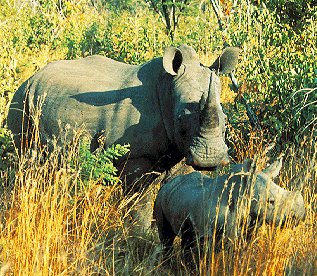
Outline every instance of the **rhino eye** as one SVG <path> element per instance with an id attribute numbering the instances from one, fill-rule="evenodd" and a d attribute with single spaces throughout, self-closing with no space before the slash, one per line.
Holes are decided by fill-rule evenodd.
<path id="1" fill-rule="evenodd" d="M 188 109 L 186 108 L 182 110 L 181 115 L 182 116 L 190 115 L 191 113 L 192 112 Z"/>
<path id="2" fill-rule="evenodd" d="M 186 109 L 181 110 L 177 117 L 180 121 L 181 120 L 184 118 L 187 118 L 185 117 L 192 114 L 192 113 L 189 109 L 185 108 Z"/>
<path id="3" fill-rule="evenodd" d="M 275 201 L 274 199 L 268 199 L 267 202 L 268 204 L 273 205 L 274 205 Z"/>

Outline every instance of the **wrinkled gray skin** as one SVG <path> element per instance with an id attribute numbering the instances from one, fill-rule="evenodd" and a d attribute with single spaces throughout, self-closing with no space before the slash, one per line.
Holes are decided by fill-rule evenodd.
<path id="1" fill-rule="evenodd" d="M 102 56 L 93 56 L 77 60 L 58 61 L 50 63 L 24 83 L 14 95 L 8 115 L 7 124 L 14 134 L 17 147 L 21 146 L 22 125 L 26 131 L 30 127 L 26 119 L 32 117 L 32 111 L 39 101 L 39 97 L 45 97 L 40 123 L 41 142 L 47 143 L 54 137 L 59 137 L 67 124 L 74 128 L 84 126 L 95 138 L 105 130 L 106 145 L 130 143 L 131 149 L 126 173 L 131 175 L 130 182 L 152 169 L 162 157 L 172 152 L 177 158 L 186 157 L 189 164 L 204 168 L 228 163 L 227 147 L 224 141 L 225 121 L 226 117 L 222 110 L 220 103 L 221 88 L 219 74 L 232 72 L 236 64 L 239 52 L 238 48 L 227 48 L 210 68 L 201 65 L 194 49 L 183 44 L 180 48 L 168 47 L 165 51 L 163 58 L 156 58 L 140 66 L 124 64 Z M 92 151 L 96 148 L 96 139 L 92 142 Z"/>
<path id="2" fill-rule="evenodd" d="M 170 253 L 174 239 L 177 235 L 181 235 L 181 244 L 186 256 L 189 249 L 197 248 L 197 241 L 202 243 L 209 239 L 215 234 L 215 249 L 217 250 L 222 237 L 233 239 L 239 235 L 240 226 L 245 218 L 251 231 L 255 225 L 259 226 L 264 222 L 277 225 L 284 225 L 287 218 L 293 219 L 294 225 L 305 218 L 305 211 L 303 198 L 300 192 L 287 191 L 274 183 L 272 179 L 277 176 L 282 164 L 282 158 L 262 171 L 251 172 L 251 162 L 234 166 L 230 174 L 212 178 L 196 172 L 186 175 L 178 176 L 163 186 L 160 190 L 155 201 L 154 214 L 158 228 L 159 236 L 164 248 L 165 258 Z M 217 215 L 217 205 L 219 210 Z"/>
<path id="3" fill-rule="evenodd" d="M 210 68 L 201 65 L 197 54 L 192 47 L 183 45 L 178 48 L 170 47 L 166 49 L 163 57 L 157 58 L 138 66 L 121 63 L 102 56 L 93 56 L 77 60 L 64 60 L 50 63 L 25 82 L 16 92 L 11 103 L 7 123 L 15 136 L 15 142 L 18 148 L 24 147 L 22 141 L 27 141 L 27 134 L 23 133 L 29 131 L 36 107 L 44 96 L 44 103 L 41 108 L 41 115 L 39 127 L 41 142 L 49 144 L 54 137 L 58 138 L 62 136 L 66 125 L 72 127 L 84 127 L 92 137 L 91 150 L 96 150 L 98 137 L 102 132 L 106 138 L 105 145 L 120 144 L 130 144 L 130 152 L 127 163 L 125 157 L 120 160 L 117 166 L 128 185 L 126 192 L 130 191 L 133 182 L 145 173 L 152 170 L 161 171 L 168 169 L 178 162 L 182 157 L 186 157 L 188 164 L 203 168 L 227 164 L 229 160 L 227 152 L 228 149 L 224 141 L 225 121 L 226 117 L 220 104 L 221 85 L 219 75 L 233 70 L 237 62 L 239 52 L 239 48 L 227 48 Z M 151 213 L 150 198 L 141 201 L 139 220 L 144 220 L 144 229 L 150 226 L 149 214 Z M 163 159 L 168 155 L 170 159 Z M 140 211 L 143 207 L 146 211 Z"/>

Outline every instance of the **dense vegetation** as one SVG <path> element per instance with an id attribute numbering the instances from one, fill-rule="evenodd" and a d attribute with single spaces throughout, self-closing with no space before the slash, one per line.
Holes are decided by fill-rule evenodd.
<path id="1" fill-rule="evenodd" d="M 158 240 L 153 229 L 143 247 L 138 249 L 128 235 L 128 227 L 125 222 L 130 212 L 131 202 L 138 200 L 138 196 L 123 197 L 112 159 L 126 152 L 127 148 L 118 146 L 94 156 L 89 153 L 86 145 L 77 137 L 71 151 L 59 148 L 43 162 L 43 151 L 31 152 L 24 156 L 17 156 L 10 135 L 5 126 L 5 120 L 12 95 L 21 83 L 50 61 L 61 59 L 73 59 L 95 54 L 101 54 L 117 60 L 135 64 L 139 64 L 163 53 L 164 48 L 169 45 L 185 43 L 195 48 L 204 64 L 209 65 L 220 52 L 224 45 L 239 46 L 242 50 L 240 61 L 235 73 L 240 85 L 238 93 L 233 93 L 228 86 L 230 78 L 223 78 L 224 88 L 222 102 L 229 119 L 227 138 L 232 150 L 231 154 L 234 161 L 241 161 L 260 152 L 268 142 L 275 140 L 277 144 L 276 151 L 283 151 L 286 155 L 287 164 L 280 180 L 281 185 L 289 188 L 300 187 L 304 194 L 308 214 L 306 222 L 295 230 L 283 231 L 278 229 L 278 235 L 273 235 L 273 229 L 263 229 L 250 245 L 241 240 L 235 243 L 232 251 L 224 251 L 214 257 L 212 272 L 226 275 L 251 273 L 249 274 L 314 274 L 317 270 L 316 240 L 317 232 L 316 218 L 317 150 L 316 146 L 317 126 L 317 9 L 315 0 L 296 1 L 272 0 L 220 1 L 220 15 L 223 25 L 221 30 L 211 1 L 203 0 L 186 1 L 128 0 L 121 1 L 83 0 L 0 0 L 0 165 L 1 187 L 0 274 L 9 271 L 16 275 L 53 274 L 123 274 L 172 273 L 159 262 Z M 245 98 L 261 124 L 262 131 L 250 127 L 241 96 Z M 185 269 L 179 260 L 174 264 L 179 269 Z M 106 180 L 115 185 L 109 186 L 99 185 Z M 99 165 L 103 162 L 107 164 L 106 169 Z"/>

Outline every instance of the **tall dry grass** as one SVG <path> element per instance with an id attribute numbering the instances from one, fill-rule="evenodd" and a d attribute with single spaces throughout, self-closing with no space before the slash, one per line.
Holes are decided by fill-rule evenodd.
<path id="1" fill-rule="evenodd" d="M 71 142 L 54 145 L 49 154 L 39 146 L 39 122 L 40 108 L 36 106 L 33 115 L 34 131 L 31 135 L 31 149 L 21 154 L 14 170 L 14 178 L 10 177 L 10 171 L 2 173 L 2 188 L 0 245 L 1 274 L 26 275 L 109 275 L 122 274 L 131 275 L 192 274 L 182 262 L 179 240 L 176 242 L 174 258 L 170 267 L 163 263 L 160 252 L 160 245 L 155 227 L 145 236 L 137 238 L 131 236 L 133 224 L 129 215 L 140 199 L 140 195 L 124 196 L 120 185 L 106 187 L 95 182 L 84 183 L 80 178 L 80 164 L 72 161 L 77 157 L 80 137 L 84 134 L 80 131 L 74 134 Z M 316 167 L 317 149 L 313 136 L 304 140 L 299 148 L 290 148 L 286 154 L 286 164 L 280 179 L 280 186 L 291 189 L 299 188 L 303 191 L 308 215 L 306 221 L 296 228 L 289 230 L 273 229 L 264 226 L 250 241 L 242 237 L 233 241 L 229 249 L 223 248 L 220 253 L 212 252 L 210 260 L 205 257 L 196 269 L 199 274 L 224 275 L 277 275 L 285 274 L 292 275 L 316 273 L 316 202 Z M 264 144 L 263 135 L 251 131 L 247 144 L 240 131 L 230 129 L 238 162 L 263 152 Z"/>
<path id="2" fill-rule="evenodd" d="M 1 275 L 84 275 L 175 275 L 192 273 L 184 265 L 181 258 L 179 239 L 175 245 L 175 254 L 171 266 L 163 265 L 160 251 L 160 246 L 155 227 L 141 240 L 132 238 L 130 229 L 133 223 L 129 221 L 131 208 L 139 199 L 138 195 L 124 198 L 120 184 L 107 187 L 94 182 L 84 185 L 79 177 L 79 168 L 69 167 L 71 156 L 76 156 L 79 134 L 74 137 L 71 147 L 56 146 L 50 155 L 44 157 L 42 151 L 31 151 L 19 160 L 13 182 L 4 187 L 1 217 L 0 245 Z M 199 275 L 317 275 L 317 226 L 316 222 L 317 198 L 316 194 L 317 172 L 316 162 L 317 150 L 312 137 L 302 142 L 302 146 L 290 149 L 286 154 L 286 161 L 278 183 L 285 188 L 291 189 L 300 188 L 304 196 L 307 213 L 307 219 L 297 227 L 292 229 L 274 229 L 267 226 L 261 227 L 259 232 L 248 241 L 243 238 L 233 241 L 229 249 L 225 248 L 218 253 L 213 253 L 210 268 L 206 266 L 207 261 L 202 261 L 197 269 Z M 239 145 L 241 152 L 250 150 Z M 254 145 L 249 148 L 258 148 Z"/>
<path id="3" fill-rule="evenodd" d="M 179 240 L 176 241 L 175 255 L 171 269 L 161 262 L 160 245 L 155 227 L 144 237 L 142 243 L 130 235 L 131 224 L 130 220 L 131 206 L 136 206 L 140 196 L 124 197 L 120 185 L 106 187 L 92 181 L 85 186 L 79 177 L 79 167 L 69 167 L 70 157 L 77 155 L 78 141 L 77 136 L 70 147 L 55 147 L 50 157 L 40 150 L 25 153 L 15 166 L 13 179 L 10 170 L 1 172 L 0 257 L 0 275 L 114 275 L 165 275 L 191 274 L 180 259 Z M 109 44 L 104 38 L 103 22 L 108 20 L 108 12 L 105 19 L 94 19 L 98 15 L 83 5 L 84 1 L 70 2 L 73 9 L 66 18 L 61 14 L 49 15 L 50 21 L 53 17 L 53 31 L 40 35 L 49 41 L 54 33 L 61 36 L 56 38 L 58 47 L 38 43 L 30 49 L 22 43 L 38 36 L 33 30 L 37 30 L 40 25 L 25 24 L 30 17 L 46 22 L 46 14 L 43 19 L 25 10 L 15 11 L 8 1 L 4 1 L 7 11 L 3 13 L 2 32 L 2 55 L 3 73 L 2 90 L 11 95 L 20 83 L 49 61 L 72 56 L 79 56 L 83 42 L 82 36 L 96 20 L 100 25 L 94 33 L 100 40 L 90 44 L 90 51 L 95 44 L 110 48 L 110 56 L 136 63 L 160 54 L 166 43 L 164 32 L 153 16 L 148 20 L 150 13 L 146 10 L 131 17 L 124 14 L 112 22 Z M 278 181 L 281 186 L 291 189 L 301 188 L 305 200 L 307 215 L 306 221 L 293 229 L 272 229 L 264 226 L 249 242 L 242 239 L 235 241 L 230 249 L 213 255 L 211 271 L 207 271 L 204 261 L 198 269 L 200 274 L 225 275 L 317 275 L 317 228 L 316 224 L 317 200 L 316 196 L 317 170 L 315 137 L 307 137 L 297 148 L 292 147 L 286 153 L 283 171 Z M 234 38 L 228 37 L 233 45 L 244 40 L 244 26 L 248 26 L 248 31 L 256 33 L 243 46 L 244 53 L 239 76 L 241 81 L 247 76 L 254 85 L 262 82 L 263 74 L 259 72 L 257 62 L 261 61 L 258 53 L 263 52 L 287 74 L 290 70 L 289 62 L 296 64 L 292 59 L 288 60 L 287 56 L 296 58 L 298 64 L 308 65 L 314 55 L 305 56 L 305 51 L 298 50 L 298 55 L 288 55 L 287 47 L 279 48 L 272 45 L 267 50 L 266 38 L 278 33 L 287 40 L 273 22 L 268 21 L 266 25 L 251 18 L 249 1 L 242 1 L 249 11 L 243 14 L 248 18 L 233 28 Z M 209 65 L 214 59 L 209 53 L 221 43 L 221 34 L 217 32 L 213 14 L 206 13 L 194 24 L 183 21 L 178 38 L 179 42 L 194 45 L 201 53 L 204 64 Z M 261 134 L 251 132 L 248 140 L 244 139 L 241 131 L 231 129 L 231 144 L 235 152 L 236 161 L 240 162 L 262 151 L 265 143 Z M 307 38 L 300 40 L 300 45 L 314 51 L 314 32 L 307 32 Z M 9 97 L 1 96 L 0 126 L 4 125 Z M 269 71 L 276 75 L 276 70 L 268 70 L 264 76 L 274 84 L 275 78 L 269 78 Z M 306 80 L 306 69 L 297 74 L 299 80 Z M 135 42 L 142 47 L 135 54 Z M 262 9 L 261 16 L 269 16 Z M 310 24 L 308 29 L 313 30 L 314 24 Z M 293 39 L 290 39 L 290 45 L 293 50 Z M 267 92 L 265 84 L 261 89 Z M 103 48 L 95 50 L 98 54 Z M 295 85 L 292 81 L 284 83 Z M 201 29 L 206 35 L 200 35 Z"/>

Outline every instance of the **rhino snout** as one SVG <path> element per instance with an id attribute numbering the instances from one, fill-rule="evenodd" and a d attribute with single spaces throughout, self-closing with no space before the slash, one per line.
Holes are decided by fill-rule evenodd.
<path id="1" fill-rule="evenodd" d="M 220 165 L 224 166 L 228 164 L 230 161 L 228 153 L 228 148 L 223 139 L 220 135 L 216 137 L 211 137 L 208 135 L 201 135 L 194 138 L 191 143 L 188 153 L 187 158 L 187 164 L 200 168 L 211 168 L 216 167 Z"/>
<path id="2" fill-rule="evenodd" d="M 306 212 L 304 202 L 303 197 L 300 192 L 295 192 L 294 194 L 293 203 L 291 216 L 292 218 L 293 219 L 297 221 L 301 221 L 305 220 L 306 216 Z"/>
<path id="3" fill-rule="evenodd" d="M 300 221 L 304 221 L 306 217 L 306 212 L 303 197 L 300 192 L 291 192 L 291 195 L 288 196 L 283 207 L 284 209 L 285 210 L 281 212 L 285 215 L 282 215 L 282 226 L 285 226 L 286 222 L 290 221 L 292 226 L 296 226 L 298 225 Z M 277 219 L 276 224 L 278 224 L 278 220 Z"/>
<path id="4" fill-rule="evenodd" d="M 227 153 L 223 154 L 221 157 L 213 158 L 205 158 L 198 154 L 194 151 L 190 150 L 190 151 L 187 157 L 187 165 L 190 165 L 195 167 L 206 168 L 210 168 L 215 167 L 219 165 L 224 166 L 228 165 L 230 161 L 229 157 Z"/>

